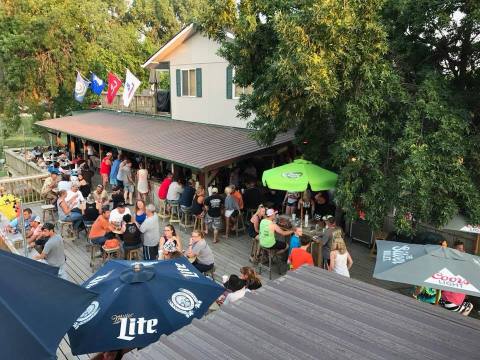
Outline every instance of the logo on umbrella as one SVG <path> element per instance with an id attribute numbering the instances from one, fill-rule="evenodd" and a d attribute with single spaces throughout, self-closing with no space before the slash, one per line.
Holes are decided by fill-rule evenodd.
<path id="1" fill-rule="evenodd" d="M 188 318 L 194 315 L 194 309 L 200 308 L 202 301 L 198 300 L 194 294 L 188 290 L 181 288 L 179 291 L 172 294 L 171 298 L 168 302 L 171 307 L 176 311 L 184 315 Z"/>
<path id="2" fill-rule="evenodd" d="M 453 288 L 469 290 L 476 292 L 480 291 L 475 287 L 467 280 L 460 275 L 455 275 L 450 271 L 446 268 L 444 268 L 425 280 L 425 282 L 449 287 Z"/>
<path id="3" fill-rule="evenodd" d="M 303 176 L 303 173 L 301 172 L 286 172 L 282 173 L 282 176 L 289 179 L 297 179 Z"/>
<path id="4" fill-rule="evenodd" d="M 88 285 L 85 286 L 86 289 L 90 289 L 92 287 L 96 285 L 110 276 L 113 272 L 113 270 L 110 270 L 109 272 L 103 275 L 98 276 L 91 280 Z"/>
<path id="5" fill-rule="evenodd" d="M 96 316 L 100 309 L 100 306 L 98 301 L 93 301 L 74 323 L 73 326 L 74 329 L 77 329 L 82 325 L 88 322 L 94 317 Z"/>

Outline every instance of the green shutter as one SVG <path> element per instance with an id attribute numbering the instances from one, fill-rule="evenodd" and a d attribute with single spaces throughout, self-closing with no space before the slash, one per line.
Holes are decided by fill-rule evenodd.
<path id="1" fill-rule="evenodd" d="M 232 92 L 233 74 L 233 70 L 232 66 L 228 65 L 226 69 L 226 95 L 227 99 L 232 99 Z"/>
<path id="2" fill-rule="evenodd" d="M 202 97 L 202 69 L 200 68 L 196 68 L 196 97 Z"/>
<path id="3" fill-rule="evenodd" d="M 181 73 L 180 69 L 177 69 L 176 72 L 176 89 L 177 97 L 180 97 L 181 95 Z"/>

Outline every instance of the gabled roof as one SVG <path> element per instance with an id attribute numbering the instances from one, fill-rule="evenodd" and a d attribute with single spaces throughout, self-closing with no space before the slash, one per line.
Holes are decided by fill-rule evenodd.
<path id="1" fill-rule="evenodd" d="M 150 68 L 149 65 L 165 61 L 168 55 L 172 53 L 175 49 L 195 34 L 197 30 L 195 25 L 192 23 L 183 29 L 179 32 L 165 44 L 152 56 L 141 66 L 144 68 Z"/>
<path id="2" fill-rule="evenodd" d="M 251 156 L 264 150 L 277 148 L 292 141 L 294 137 L 293 131 L 278 135 L 272 145 L 267 147 L 258 145 L 251 137 L 253 130 L 177 120 L 158 116 L 148 116 L 130 113 L 119 113 L 112 111 L 95 110 L 76 115 L 36 122 L 35 124 L 51 131 L 69 134 L 83 139 L 140 154 L 156 159 L 168 161 L 195 170 L 204 171 L 214 169 Z"/>
<path id="3" fill-rule="evenodd" d="M 480 328 L 476 319 L 464 317 L 439 307 L 420 302 L 412 298 L 314 267 L 304 267 L 266 285 L 233 304 L 225 305 L 219 310 L 167 336 L 162 336 L 159 341 L 139 351 L 134 350 L 124 356 L 124 360 L 152 360 L 189 359 L 204 360 L 227 359 L 246 360 L 250 359 L 264 360 L 373 359 L 478 359 L 480 350 Z"/>

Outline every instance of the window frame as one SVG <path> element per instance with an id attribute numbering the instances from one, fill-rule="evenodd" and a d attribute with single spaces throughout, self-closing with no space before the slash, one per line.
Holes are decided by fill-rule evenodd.
<path id="1" fill-rule="evenodd" d="M 236 68 L 232 67 L 232 99 L 236 100 L 240 99 L 241 95 L 243 95 L 246 93 L 246 89 L 249 87 L 241 86 L 242 89 L 242 94 L 241 92 L 240 96 L 236 96 L 236 86 L 240 86 L 234 82 L 235 76 L 235 69 Z M 253 89 L 252 90 L 253 92 Z"/>
<path id="2" fill-rule="evenodd" d="M 190 98 L 194 98 L 197 97 L 197 91 L 196 86 L 197 88 L 196 80 L 197 82 L 196 73 L 196 68 L 180 68 L 180 97 Z M 193 95 L 185 95 L 183 94 L 184 86 L 183 79 L 184 81 L 184 71 L 187 71 L 188 77 L 187 75 L 188 90 L 194 90 L 192 91 Z M 193 89 L 191 89 L 190 75 L 192 71 L 193 73 L 193 78 L 195 79 L 195 83 L 194 84 Z"/>

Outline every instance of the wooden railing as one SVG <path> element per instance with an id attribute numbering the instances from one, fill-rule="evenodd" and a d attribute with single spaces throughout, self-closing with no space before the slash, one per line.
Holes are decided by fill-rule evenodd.
<path id="1" fill-rule="evenodd" d="M 7 193 L 13 194 L 22 200 L 23 203 L 29 203 L 43 201 L 41 194 L 41 191 L 44 181 L 49 175 L 48 173 L 43 173 L 35 175 L 18 177 L 6 178 L 0 179 L 0 186 L 4 188 Z"/>
<path id="2" fill-rule="evenodd" d="M 14 148 L 10 149 L 5 149 L 5 161 L 8 168 L 8 172 L 13 176 L 24 176 L 41 174 L 45 174 L 47 171 L 39 167 L 35 163 L 26 160 L 23 154 L 21 154 L 22 149 Z"/>
<path id="3" fill-rule="evenodd" d="M 125 107 L 123 104 L 122 94 L 117 94 L 111 104 L 106 103 L 106 97 L 102 96 L 101 102 L 102 108 L 106 109 L 110 109 L 123 111 L 128 112 L 135 112 L 149 114 L 157 114 L 156 107 L 156 101 L 154 95 L 135 95 L 131 102 L 129 107 Z"/>

